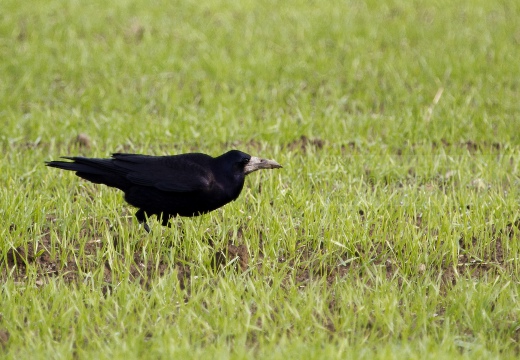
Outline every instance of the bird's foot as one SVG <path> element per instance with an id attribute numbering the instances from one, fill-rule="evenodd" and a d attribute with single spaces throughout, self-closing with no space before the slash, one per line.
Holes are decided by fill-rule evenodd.
<path id="1" fill-rule="evenodd" d="M 139 209 L 136 213 L 135 216 L 140 224 L 143 224 L 144 229 L 149 233 L 151 232 L 150 228 L 147 223 L 146 220 L 147 220 L 147 216 L 144 210 L 143 209 Z"/>

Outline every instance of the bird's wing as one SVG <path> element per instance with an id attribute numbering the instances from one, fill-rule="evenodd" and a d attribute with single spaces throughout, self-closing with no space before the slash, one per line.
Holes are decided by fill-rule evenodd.
<path id="1" fill-rule="evenodd" d="M 113 154 L 114 165 L 118 167 L 126 170 L 126 178 L 131 182 L 137 185 L 154 187 L 162 191 L 175 192 L 188 192 L 207 189 L 212 185 L 214 178 L 210 169 L 203 166 L 198 160 L 201 157 L 193 156 L 189 157 L 181 156 L 171 156 L 159 157 L 142 155 L 126 154 L 119 154 Z"/>

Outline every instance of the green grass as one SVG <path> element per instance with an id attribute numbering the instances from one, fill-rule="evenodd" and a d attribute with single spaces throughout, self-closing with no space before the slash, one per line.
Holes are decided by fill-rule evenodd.
<path id="1" fill-rule="evenodd" d="M 85 358 L 116 359 L 147 358 L 318 359 L 517 358 L 520 351 L 520 187 L 520 7 L 516 1 L 267 1 L 69 1 L 6 1 L 0 5 L 0 198 L 0 273 L 1 283 L 0 350 L 1 358 Z M 215 156 L 232 147 L 280 162 L 284 169 L 250 174 L 239 200 L 203 217 L 177 220 L 170 229 L 151 220 L 152 234 L 146 234 L 132 217 L 134 209 L 124 203 L 120 192 L 44 166 L 43 162 L 65 155 L 104 156 L 121 151 L 162 155 L 198 150 Z M 81 132 L 89 137 L 91 146 L 83 146 L 75 139 Z"/>

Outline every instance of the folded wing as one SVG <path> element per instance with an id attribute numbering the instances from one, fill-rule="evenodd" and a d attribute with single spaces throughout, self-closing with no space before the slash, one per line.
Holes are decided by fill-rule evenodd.
<path id="1" fill-rule="evenodd" d="M 172 156 L 156 157 L 152 156 L 117 153 L 113 155 L 113 167 L 124 171 L 126 179 L 134 184 L 144 186 L 154 187 L 162 191 L 173 192 L 188 192 L 209 189 L 214 181 L 213 175 L 209 167 L 203 166 L 213 158 L 203 154 L 189 154 L 192 156 Z"/>

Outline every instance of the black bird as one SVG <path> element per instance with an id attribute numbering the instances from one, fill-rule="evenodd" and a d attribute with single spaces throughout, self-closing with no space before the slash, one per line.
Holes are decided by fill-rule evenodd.
<path id="1" fill-rule="evenodd" d="M 202 153 L 191 153 L 169 156 L 153 156 L 134 154 L 114 153 L 110 159 L 75 157 L 62 157 L 73 161 L 54 161 L 46 162 L 47 166 L 76 172 L 77 176 L 95 183 L 99 183 L 122 190 L 128 203 L 138 208 L 135 215 L 138 221 L 143 224 L 146 231 L 151 231 L 145 218 L 155 215 L 162 220 L 162 225 L 167 225 L 170 218 L 177 216 L 191 217 L 210 212 L 236 199 L 242 190 L 246 175 L 256 170 L 280 168 L 283 166 L 274 161 L 251 156 L 238 150 L 231 150 L 215 158 Z"/>

